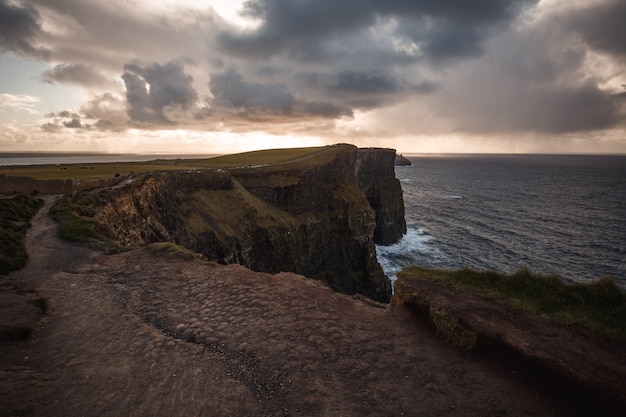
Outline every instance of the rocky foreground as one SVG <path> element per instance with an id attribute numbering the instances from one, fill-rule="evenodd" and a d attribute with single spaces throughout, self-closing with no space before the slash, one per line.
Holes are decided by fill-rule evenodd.
<path id="1" fill-rule="evenodd" d="M 559 398 L 543 384 L 530 384 L 513 365 L 486 359 L 454 349 L 403 311 L 334 292 L 324 284 L 292 273 L 257 273 L 237 265 L 223 266 L 196 259 L 184 259 L 147 248 L 111 256 L 59 240 L 56 223 L 46 214 L 52 199 L 48 198 L 46 207 L 35 217 L 27 242 L 32 259 L 26 269 L 9 275 L 2 287 L 2 299 L 15 301 L 2 304 L 4 318 L 31 305 L 17 301 L 43 296 L 50 304 L 46 314 L 30 321 L 35 331 L 29 341 L 0 343 L 0 416 L 402 416 L 530 416 L 585 415 L 586 411 Z"/>

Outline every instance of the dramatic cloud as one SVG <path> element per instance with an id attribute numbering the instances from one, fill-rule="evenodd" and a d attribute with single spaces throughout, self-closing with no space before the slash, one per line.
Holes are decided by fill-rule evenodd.
<path id="1" fill-rule="evenodd" d="M 100 130 L 112 130 L 119 131 L 127 128 L 128 118 L 126 111 L 126 102 L 121 98 L 110 93 L 106 93 L 95 97 L 83 105 L 80 110 L 84 114 L 86 118 L 96 120 L 95 127 Z"/>
<path id="2" fill-rule="evenodd" d="M 626 151 L 626 80 L 626 2 L 619 0 L 236 0 L 230 2 L 178 0 L 86 2 L 82 0 L 0 0 L 0 51 L 49 65 L 32 79 L 42 89 L 1 91 L 4 119 L 12 123 L 18 115 L 34 124 L 36 109 L 54 110 L 45 121 L 37 121 L 39 134 L 52 132 L 50 137 L 124 137 L 128 135 L 180 137 L 233 132 L 317 137 L 322 142 L 350 141 L 371 145 L 398 139 L 404 150 L 419 149 L 418 138 L 481 138 L 490 143 L 527 140 L 537 144 L 576 136 L 592 150 L 595 138 L 608 137 Z M 210 5 L 233 14 L 237 4 L 244 17 L 226 21 Z M 65 92 L 73 100 L 65 104 L 59 97 L 50 102 L 53 90 Z M 42 102 L 29 102 L 27 97 L 41 97 Z"/>
<path id="3" fill-rule="evenodd" d="M 53 84 L 54 83 L 77 84 L 83 86 L 93 88 L 107 88 L 115 87 L 115 82 L 103 75 L 92 66 L 81 63 L 74 63 L 70 64 L 60 64 L 42 74 L 42 79 L 46 82 Z"/>
<path id="4" fill-rule="evenodd" d="M 11 1 L 4 0 L 0 0 L 0 49 L 10 51 L 17 54 L 42 58 L 46 57 L 49 53 L 45 49 L 36 44 L 36 37 L 41 34 L 41 18 L 39 13 L 35 7 L 29 3 L 15 3 Z"/>
<path id="5" fill-rule="evenodd" d="M 133 122 L 152 124 L 173 124 L 172 115 L 180 111 L 188 110 L 196 104 L 198 96 L 192 85 L 193 78 L 184 72 L 184 66 L 174 62 L 170 62 L 164 65 L 155 64 L 145 67 L 134 64 L 128 64 L 123 67 L 125 71 L 122 77 L 126 87 L 126 97 L 128 105 L 128 115 Z"/>
<path id="6" fill-rule="evenodd" d="M 220 44 L 226 52 L 246 57 L 267 58 L 277 54 L 284 53 L 295 59 L 304 60 L 329 59 L 336 56 L 328 47 L 336 37 L 343 37 L 355 32 L 365 32 L 376 25 L 377 21 L 391 20 L 396 22 L 396 34 L 400 37 L 409 37 L 420 55 L 438 58 L 453 56 L 463 56 L 475 53 L 481 49 L 480 45 L 487 28 L 509 21 L 515 17 L 523 7 L 537 2 L 533 0 L 481 0 L 469 2 L 462 0 L 445 1 L 423 0 L 311 0 L 301 1 L 277 0 L 252 0 L 245 3 L 245 14 L 263 22 L 257 30 L 242 32 L 224 32 L 220 38 Z"/>
<path id="7" fill-rule="evenodd" d="M 312 117 L 334 118 L 342 116 L 351 116 L 352 112 L 347 108 L 342 108 L 326 102 L 314 102 L 297 99 L 284 84 L 276 83 L 263 84 L 246 81 L 241 73 L 231 69 L 219 74 L 213 74 L 210 85 L 214 98 L 212 105 L 220 109 L 233 110 L 241 116 L 252 118 L 259 118 L 266 115 L 281 116 L 286 118 L 307 116 Z"/>
<path id="8" fill-rule="evenodd" d="M 493 41 L 491 49 L 481 60 L 470 62 L 447 86 L 447 90 L 435 102 L 442 112 L 455 115 L 456 129 L 476 132 L 530 132 L 556 134 L 607 129 L 621 124 L 626 117 L 614 90 L 603 88 L 600 74 L 594 75 L 589 71 L 590 59 L 589 51 L 577 42 L 567 27 L 578 18 L 578 10 L 569 15 L 564 14 L 561 21 L 563 25 L 555 25 L 554 21 L 545 19 L 501 36 Z M 600 4 L 602 10 L 606 5 Z"/>
<path id="9" fill-rule="evenodd" d="M 609 53 L 619 55 L 622 59 L 626 59 L 626 3 L 622 0 L 610 0 L 605 2 L 588 5 L 574 12 L 568 24 L 569 29 L 578 33 L 589 46 L 595 49 Z"/>

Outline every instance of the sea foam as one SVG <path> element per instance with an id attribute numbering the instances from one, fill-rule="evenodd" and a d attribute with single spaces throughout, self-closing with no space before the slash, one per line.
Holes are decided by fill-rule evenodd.
<path id="1" fill-rule="evenodd" d="M 432 264 L 433 260 L 444 258 L 446 256 L 435 246 L 436 238 L 427 234 L 421 229 L 417 227 L 409 226 L 407 232 L 400 241 L 392 245 L 386 246 L 376 246 L 377 259 L 383 270 L 393 283 L 395 283 L 397 273 L 405 266 L 418 263 L 422 259 L 428 258 Z"/>

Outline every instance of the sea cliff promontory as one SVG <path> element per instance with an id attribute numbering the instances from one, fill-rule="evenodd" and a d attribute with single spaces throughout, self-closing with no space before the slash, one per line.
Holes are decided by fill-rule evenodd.
<path id="1" fill-rule="evenodd" d="M 350 294 L 361 294 L 376 301 L 389 302 L 391 295 L 391 284 L 376 259 L 375 244 L 390 244 L 400 239 L 406 230 L 402 192 L 394 173 L 395 151 L 390 149 L 361 149 L 344 144 L 326 147 L 315 153 L 282 164 L 150 173 L 139 176 L 121 187 L 89 193 L 78 193 L 65 197 L 60 204 L 93 221 L 98 233 L 124 246 L 139 246 L 162 241 L 172 242 L 223 264 L 237 263 L 256 271 L 275 273 L 283 271 L 293 272 L 325 282 L 338 291 Z"/>

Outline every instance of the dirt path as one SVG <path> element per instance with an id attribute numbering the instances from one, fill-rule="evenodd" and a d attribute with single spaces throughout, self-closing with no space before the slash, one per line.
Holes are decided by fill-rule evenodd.
<path id="1" fill-rule="evenodd" d="M 0 344 L 0 416 L 403 416 L 537 416 L 570 415 L 568 411 L 518 379 L 510 369 L 494 367 L 458 351 L 405 318 L 394 315 L 388 308 L 378 308 L 332 291 L 319 283 L 288 272 L 275 275 L 252 272 L 238 265 L 218 266 L 204 262 L 175 259 L 141 249 L 112 257 L 58 240 L 56 224 L 46 213 L 54 198 L 47 198 L 46 205 L 35 218 L 26 243 L 31 259 L 27 268 L 8 277 L 16 288 L 32 288 L 51 305 L 29 342 Z"/>

